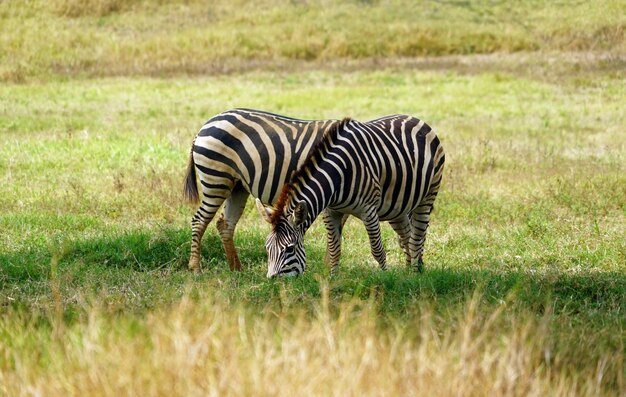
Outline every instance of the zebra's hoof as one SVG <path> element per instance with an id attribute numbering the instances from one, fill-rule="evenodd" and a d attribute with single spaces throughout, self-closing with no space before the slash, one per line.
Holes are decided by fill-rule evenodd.
<path id="1" fill-rule="evenodd" d="M 416 268 L 419 273 L 423 273 L 423 260 L 420 258 L 417 263 Z"/>
<path id="2" fill-rule="evenodd" d="M 188 270 L 193 273 L 196 274 L 200 274 L 201 272 L 199 262 L 193 261 L 188 264 Z"/>
<path id="3" fill-rule="evenodd" d="M 242 271 L 242 266 L 238 258 L 231 263 L 229 263 L 230 270 L 239 272 Z"/>

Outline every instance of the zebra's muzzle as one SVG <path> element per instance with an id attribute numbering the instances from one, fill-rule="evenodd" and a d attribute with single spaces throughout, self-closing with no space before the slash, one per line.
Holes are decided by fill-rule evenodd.
<path id="1" fill-rule="evenodd" d="M 287 269 L 289 270 L 285 270 L 276 272 L 268 271 L 267 276 L 268 279 L 272 279 L 278 277 L 294 277 L 298 275 L 299 274 L 297 270 L 295 269 Z"/>

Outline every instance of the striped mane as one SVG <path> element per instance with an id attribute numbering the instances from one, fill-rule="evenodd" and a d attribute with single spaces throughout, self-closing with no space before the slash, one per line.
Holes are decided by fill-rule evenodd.
<path id="1" fill-rule="evenodd" d="M 337 136 L 339 132 L 343 130 L 345 126 L 352 118 L 347 117 L 345 118 L 334 122 L 325 132 L 321 140 L 316 144 L 302 164 L 297 170 L 293 172 L 288 183 L 285 184 L 282 189 L 273 212 L 270 218 L 270 222 L 273 228 L 277 225 L 284 210 L 287 205 L 296 181 L 306 175 L 306 169 L 310 166 L 314 159 L 321 151 L 324 147 L 329 145 Z"/>

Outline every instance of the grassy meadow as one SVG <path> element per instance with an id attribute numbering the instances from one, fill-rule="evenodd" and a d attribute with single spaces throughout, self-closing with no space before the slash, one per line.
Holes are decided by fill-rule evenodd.
<path id="1" fill-rule="evenodd" d="M 381 395 L 626 395 L 626 94 L 623 1 L 567 4 L 559 2 L 425 2 L 419 9 L 404 1 L 350 1 L 335 5 L 322 1 L 215 2 L 210 7 L 198 1 L 55 0 L 51 2 L 0 0 L 0 396 Z M 182 184 L 192 139 L 206 118 L 232 107 L 252 107 L 303 118 L 354 118 L 365 120 L 396 112 L 423 118 L 437 130 L 447 157 L 443 186 L 435 205 L 425 249 L 425 273 L 417 274 L 404 268 L 404 259 L 390 226 L 382 227 L 391 270 L 382 273 L 371 256 L 364 227 L 354 218 L 346 224 L 340 273 L 331 279 L 323 262 L 325 243 L 323 224 L 317 221 L 306 235 L 307 273 L 295 279 L 267 280 L 264 241 L 269 229 L 250 201 L 240 222 L 235 240 L 245 271 L 230 273 L 213 223 L 203 239 L 202 275 L 187 273 L 193 207 L 182 200 Z"/>

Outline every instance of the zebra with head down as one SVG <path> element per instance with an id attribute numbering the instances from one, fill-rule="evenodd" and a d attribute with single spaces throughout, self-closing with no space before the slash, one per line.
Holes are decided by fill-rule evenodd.
<path id="1" fill-rule="evenodd" d="M 334 124 L 320 141 L 303 164 L 283 188 L 275 208 L 266 207 L 257 199 L 257 206 L 262 215 L 273 227 L 265 245 L 268 255 L 268 277 L 300 274 L 305 270 L 306 258 L 303 242 L 304 235 L 317 216 L 324 211 L 324 221 L 328 231 L 328 254 L 332 273 L 337 271 L 341 250 L 342 218 L 346 213 L 360 218 L 366 227 L 373 255 L 383 270 L 387 267 L 385 251 L 381 240 L 380 221 L 388 221 L 399 236 L 400 243 L 406 255 L 406 264 L 422 271 L 422 257 L 426 232 L 434 202 L 440 186 L 445 158 L 439 139 L 427 124 L 416 118 L 404 115 L 395 115 L 363 123 L 348 118 Z"/>

